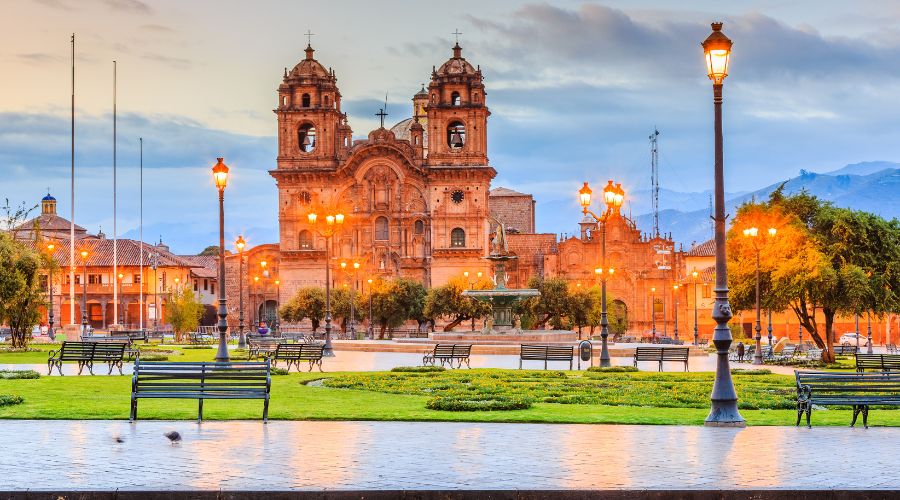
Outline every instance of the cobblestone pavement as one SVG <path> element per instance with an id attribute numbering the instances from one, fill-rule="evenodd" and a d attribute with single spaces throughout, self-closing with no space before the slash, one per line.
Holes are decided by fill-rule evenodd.
<path id="1" fill-rule="evenodd" d="M 323 369 L 328 372 L 341 371 L 373 371 L 388 370 L 397 366 L 418 366 L 422 364 L 422 355 L 414 353 L 348 351 L 336 351 L 335 358 L 325 358 Z M 515 355 L 472 355 L 470 362 L 472 368 L 519 368 L 519 357 Z M 690 359 L 690 368 L 691 372 L 715 371 L 715 355 L 705 357 L 693 355 Z M 33 369 L 44 375 L 48 372 L 45 364 L 0 364 L 0 369 Z M 612 357 L 611 361 L 613 365 L 633 365 L 633 357 Z M 776 373 L 793 374 L 794 367 L 772 366 L 765 367 Z M 63 371 L 65 375 L 77 375 L 77 365 L 73 363 L 63 363 Z M 657 362 L 639 363 L 639 369 L 647 371 L 657 371 Z M 677 363 L 665 363 L 664 369 L 668 371 L 681 372 L 684 365 Z M 523 368 L 543 369 L 543 362 L 525 361 Z M 552 369 L 568 369 L 568 362 L 551 362 L 548 366 Z M 94 372 L 99 376 L 106 375 L 107 369 L 104 364 L 96 364 Z M 755 368 L 748 363 L 732 363 L 733 367 L 744 368 Z M 125 363 L 123 373 L 130 374 L 133 367 L 133 363 Z M 581 362 L 581 369 L 590 367 L 590 362 Z M 86 368 L 82 375 L 88 375 Z M 58 371 L 54 370 L 53 375 L 57 376 Z M 114 370 L 114 374 L 118 375 L 118 370 Z M 572 367 L 577 368 L 577 361 Z M 599 363 L 595 357 L 594 364 Z"/>
<path id="2" fill-rule="evenodd" d="M 267 425 L 253 421 L 209 422 L 201 424 L 190 422 L 53 421 L 5 421 L 0 429 L 0 490 L 113 490 L 178 490 L 519 489 L 898 489 L 896 442 L 900 442 L 900 429 L 758 427 L 739 429 L 693 427 L 454 423 L 357 422 L 272 422 Z M 173 444 L 162 434 L 177 429 L 183 440 Z"/>

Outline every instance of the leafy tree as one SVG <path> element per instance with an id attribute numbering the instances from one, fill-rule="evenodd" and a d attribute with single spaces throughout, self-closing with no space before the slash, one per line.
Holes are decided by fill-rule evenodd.
<path id="1" fill-rule="evenodd" d="M 40 287 L 40 271 L 42 267 L 42 259 L 36 251 L 21 242 L 15 240 L 8 233 L 0 232 L 0 324 L 6 324 L 11 330 L 12 347 L 23 348 L 27 346 L 27 338 L 33 327 L 39 320 L 39 309 L 44 303 Z"/>
<path id="2" fill-rule="evenodd" d="M 753 225 L 764 231 L 769 227 L 777 227 L 778 233 L 760 251 L 761 302 L 763 307 L 775 309 L 790 308 L 818 346 L 829 349 L 825 355 L 826 362 L 834 359 L 830 347 L 835 343 L 834 320 L 837 315 L 871 311 L 878 315 L 898 310 L 900 303 L 896 290 L 900 289 L 900 224 L 895 220 L 887 221 L 873 214 L 835 207 L 805 192 L 786 197 L 780 188 L 771 194 L 768 203 L 746 205 L 740 208 L 729 235 L 729 278 L 734 306 L 739 309 L 753 308 L 756 256 L 748 238 L 743 237 L 742 229 Z M 816 316 L 818 310 L 824 318 L 824 325 L 818 324 Z"/>
<path id="3" fill-rule="evenodd" d="M 539 297 L 532 297 L 520 303 L 519 312 L 532 315 L 535 319 L 535 327 L 542 330 L 548 322 L 557 326 L 562 326 L 562 321 L 568 313 L 569 299 L 568 285 L 565 279 L 559 278 L 546 279 L 539 277 L 532 277 L 528 282 L 528 287 L 539 290 L 541 294 Z"/>
<path id="4" fill-rule="evenodd" d="M 180 290 L 170 291 L 167 307 L 166 319 L 172 326 L 177 340 L 181 342 L 183 334 L 187 332 L 196 331 L 204 312 L 204 305 L 198 302 L 194 293 L 189 287 L 185 287 Z"/>
<path id="5" fill-rule="evenodd" d="M 209 245 L 197 255 L 202 256 L 219 256 L 219 245 Z M 225 254 L 229 256 L 231 252 L 227 249 L 225 249 Z"/>
<path id="6" fill-rule="evenodd" d="M 464 278 L 454 278 L 443 286 L 431 288 L 427 293 L 424 304 L 423 313 L 425 317 L 430 318 L 446 317 L 452 320 L 444 327 L 444 331 L 451 331 L 463 322 L 475 318 L 482 318 L 491 312 L 491 305 L 485 302 L 478 301 L 462 295 L 464 290 L 469 289 L 470 285 Z M 474 289 L 488 289 L 493 286 L 490 280 L 484 278 L 474 283 Z"/>
<path id="7" fill-rule="evenodd" d="M 362 314 L 363 304 L 361 294 L 357 293 L 353 293 L 347 288 L 342 287 L 333 289 L 332 290 L 331 305 L 333 318 L 340 321 L 341 329 L 344 333 L 348 330 L 351 308 L 351 298 L 353 302 L 353 317 L 358 321 L 365 316 Z"/>
<path id="8" fill-rule="evenodd" d="M 420 320 L 424 319 L 423 310 L 426 293 L 424 286 L 419 282 L 406 278 L 400 278 L 393 280 L 378 279 L 372 282 L 368 294 L 360 300 L 367 305 L 371 294 L 373 317 L 369 319 L 380 327 L 379 338 L 383 339 L 387 328 L 394 328 L 411 319 Z"/>
<path id="9" fill-rule="evenodd" d="M 592 288 L 581 287 L 577 287 L 569 292 L 568 316 L 572 323 L 577 329 L 580 340 L 583 326 L 590 326 L 593 334 L 594 325 L 591 325 L 592 313 L 596 309 L 598 312 L 596 318 L 599 326 L 599 308 L 601 301 L 600 299 L 599 288 L 596 294 Z"/>
<path id="10" fill-rule="evenodd" d="M 296 294 L 280 309 L 280 317 L 289 322 L 299 322 L 305 319 L 310 319 L 314 333 L 318 329 L 321 321 L 324 317 L 325 313 L 325 292 L 323 288 L 317 287 L 305 287 L 297 290 Z"/>

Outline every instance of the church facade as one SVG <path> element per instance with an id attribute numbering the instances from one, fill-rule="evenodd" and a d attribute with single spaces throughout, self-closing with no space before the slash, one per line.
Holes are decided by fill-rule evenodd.
<path id="1" fill-rule="evenodd" d="M 335 260 L 358 261 L 367 276 L 410 277 L 430 286 L 440 285 L 464 271 L 486 270 L 490 184 L 496 173 L 488 162 L 487 141 L 488 110 L 482 72 L 463 57 L 460 45 L 455 45 L 451 58 L 432 71 L 430 83 L 412 98 L 412 116 L 389 129 L 383 126 L 369 133 L 366 139 L 356 140 L 341 105 L 341 97 L 335 73 L 315 59 L 312 46 L 306 48 L 306 57 L 285 74 L 277 91 L 278 153 L 275 169 L 269 172 L 277 183 L 280 233 L 277 255 L 268 257 L 279 266 L 281 297 L 291 297 L 295 288 L 324 284 L 326 244 Z M 329 239 L 321 228 L 325 214 L 343 214 L 344 222 Z M 318 225 L 309 223 L 308 216 L 312 211 L 320 216 Z"/>

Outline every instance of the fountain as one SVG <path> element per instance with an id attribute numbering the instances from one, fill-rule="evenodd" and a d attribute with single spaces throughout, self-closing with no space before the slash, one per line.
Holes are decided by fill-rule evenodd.
<path id="1" fill-rule="evenodd" d="M 490 254 L 485 258 L 494 263 L 494 288 L 487 290 L 464 290 L 463 295 L 479 301 L 490 303 L 492 307 L 492 318 L 488 320 L 483 333 L 521 333 L 520 329 L 515 325 L 512 309 L 515 304 L 524 299 L 541 295 L 537 289 L 507 289 L 506 262 L 517 258 L 517 256 L 510 255 L 507 244 L 505 229 L 503 223 L 495 219 L 491 218 L 497 225 L 497 231 L 492 241 Z"/>

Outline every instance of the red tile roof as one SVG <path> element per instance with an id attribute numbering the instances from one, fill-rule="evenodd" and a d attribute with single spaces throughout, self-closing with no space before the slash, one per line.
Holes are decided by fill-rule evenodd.
<path id="1" fill-rule="evenodd" d="M 715 255 L 715 240 L 712 239 L 695 246 L 684 255 L 691 257 L 706 257 Z"/>
<path id="2" fill-rule="evenodd" d="M 178 257 L 185 261 L 190 263 L 194 266 L 191 272 L 193 275 L 201 278 L 218 278 L 218 256 L 200 255 L 179 255 Z"/>
<path id="3" fill-rule="evenodd" d="M 75 240 L 75 264 L 79 267 L 82 263 L 80 253 L 83 249 L 88 251 L 87 267 L 113 267 L 113 240 L 90 236 Z M 159 267 L 196 267 L 193 263 L 144 241 L 143 248 L 144 256 L 143 263 L 145 267 L 149 267 L 149 254 L 154 253 L 159 254 Z M 117 245 L 117 264 L 123 266 L 140 266 L 141 243 L 135 240 L 127 239 L 119 239 Z M 69 239 L 54 240 L 54 259 L 62 266 L 69 265 Z M 43 240 L 40 244 L 44 251 L 49 240 Z M 37 246 L 37 242 L 27 242 L 33 246 Z"/>

